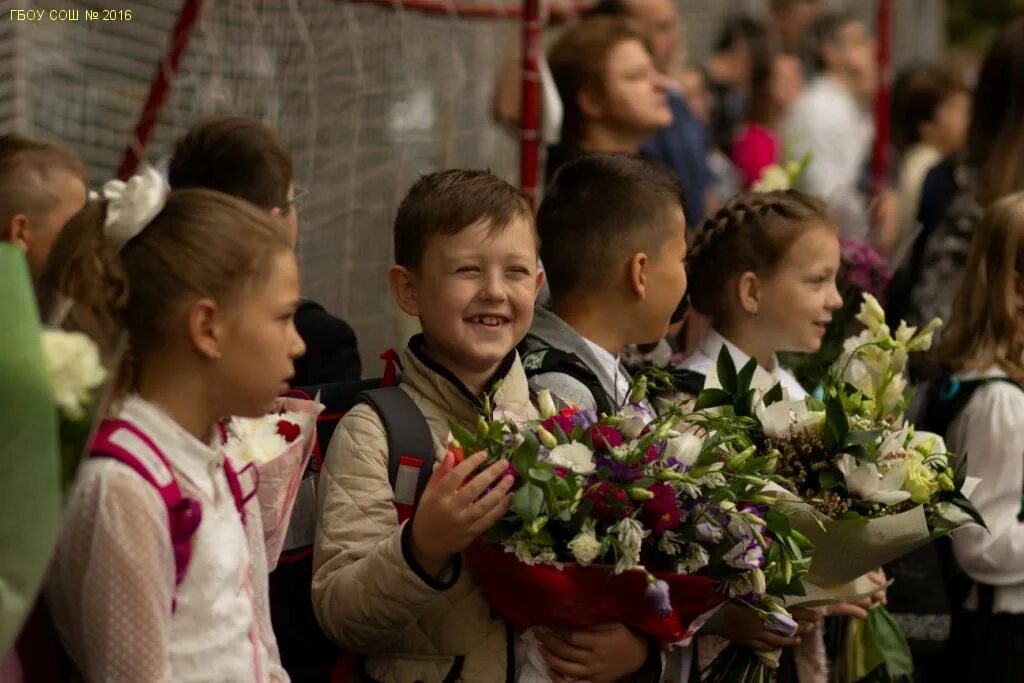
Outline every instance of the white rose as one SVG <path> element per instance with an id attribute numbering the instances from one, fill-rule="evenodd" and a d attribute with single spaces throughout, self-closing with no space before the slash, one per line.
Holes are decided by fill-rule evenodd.
<path id="1" fill-rule="evenodd" d="M 651 421 L 653 417 L 649 410 L 640 404 L 632 403 L 627 405 L 619 412 L 619 416 L 623 420 L 617 427 L 626 439 L 634 439 L 641 434 L 644 429 Z"/>
<path id="2" fill-rule="evenodd" d="M 569 542 L 568 547 L 571 552 L 578 563 L 583 566 L 587 566 L 593 562 L 601 553 L 601 543 L 596 536 L 594 524 L 594 520 L 587 520 L 580 532 Z"/>
<path id="3" fill-rule="evenodd" d="M 695 435 L 687 433 L 669 438 L 667 442 L 663 458 L 667 459 L 671 458 L 688 468 L 694 466 L 700 454 L 703 445 L 703 441 Z"/>
<path id="4" fill-rule="evenodd" d="M 554 466 L 563 467 L 579 474 L 591 474 L 596 468 L 594 461 L 594 453 L 584 444 L 577 442 L 559 445 L 551 449 L 548 456 L 548 461 Z"/>
<path id="5" fill-rule="evenodd" d="M 101 364 L 98 350 L 94 342 L 87 336 L 78 332 L 68 332 L 60 330 L 45 330 L 42 335 L 42 347 L 52 380 L 55 401 L 67 419 L 76 420 L 83 418 L 85 405 L 89 402 L 90 392 L 98 387 L 106 377 L 106 372 Z"/>

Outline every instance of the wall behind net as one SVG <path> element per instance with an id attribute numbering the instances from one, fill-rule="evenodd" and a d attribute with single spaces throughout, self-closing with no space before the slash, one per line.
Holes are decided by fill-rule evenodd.
<path id="1" fill-rule="evenodd" d="M 401 346 L 411 327 L 394 305 L 384 278 L 391 254 L 390 226 L 398 201 L 418 174 L 446 166 L 486 167 L 515 183 L 518 153 L 514 137 L 491 122 L 490 100 L 493 77 L 511 41 L 518 40 L 519 22 L 513 19 L 474 19 L 409 11 L 398 2 L 389 5 L 341 0 L 206 0 L 145 156 L 155 163 L 195 120 L 211 114 L 239 114 L 257 117 L 280 132 L 295 154 L 297 184 L 309 189 L 309 203 L 301 215 L 300 254 L 305 294 L 351 322 L 359 334 L 367 373 L 379 372 L 378 353 L 390 346 Z M 131 21 L 85 21 L 86 2 L 65 1 L 61 7 L 80 10 L 78 22 L 11 22 L 9 9 L 50 8 L 41 3 L 0 1 L 0 128 L 63 141 L 81 154 L 89 165 L 93 187 L 114 174 L 139 115 L 160 57 L 166 52 L 181 0 L 133 0 Z M 765 0 L 678 0 L 694 63 L 706 57 L 721 20 L 730 12 L 764 13 Z M 853 4 L 869 19 L 875 2 L 862 0 Z M 942 0 L 913 0 L 916 7 L 941 5 Z M 490 8 L 498 0 L 459 0 Z"/>
<path id="2" fill-rule="evenodd" d="M 239 114 L 257 117 L 280 132 L 296 158 L 296 184 L 309 189 L 309 201 L 301 215 L 300 254 L 304 292 L 353 324 L 359 335 L 367 373 L 379 372 L 378 354 L 384 348 L 401 344 L 408 328 L 388 293 L 385 275 L 391 254 L 390 225 L 399 199 L 419 174 L 447 166 L 486 167 L 515 183 L 519 155 L 514 137 L 490 121 L 490 86 L 494 72 L 518 27 L 516 20 L 471 19 L 419 13 L 382 5 L 324 0 L 310 2 L 218 0 L 206 1 L 145 156 L 155 163 L 196 119 L 213 114 Z M 9 23 L 7 3 L 0 4 L 0 127 L 62 141 L 86 158 L 93 186 L 114 175 L 139 114 L 157 63 L 166 48 L 181 3 L 162 0 L 133 1 L 131 22 L 85 22 L 85 3 L 64 3 L 83 10 L 79 23 Z"/>

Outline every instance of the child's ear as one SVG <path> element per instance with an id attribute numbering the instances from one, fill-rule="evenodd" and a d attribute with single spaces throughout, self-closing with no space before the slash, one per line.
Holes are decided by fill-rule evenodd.
<path id="1" fill-rule="evenodd" d="M 751 315 L 757 315 L 760 304 L 760 284 L 757 276 L 753 271 L 748 271 L 741 274 L 738 279 L 736 286 L 741 311 Z"/>
<path id="2" fill-rule="evenodd" d="M 0 237 L 4 241 L 8 241 L 17 246 L 24 252 L 28 252 L 28 220 L 26 214 L 17 214 L 11 218 L 8 225 L 4 227 L 4 232 Z"/>
<path id="3" fill-rule="evenodd" d="M 226 331 L 226 322 L 223 311 L 214 299 L 202 298 L 192 304 L 188 309 L 187 318 L 188 331 L 191 342 L 196 350 L 203 356 L 211 360 L 219 359 L 222 355 L 221 347 Z"/>
<path id="4" fill-rule="evenodd" d="M 604 110 L 601 98 L 599 94 L 592 91 L 588 88 L 583 88 L 578 92 L 577 99 L 577 103 L 581 112 L 586 119 L 600 119 L 603 115 Z"/>
<path id="5" fill-rule="evenodd" d="M 645 252 L 638 252 L 633 255 L 628 262 L 628 283 L 634 295 L 639 299 L 643 300 L 646 296 L 646 289 L 649 283 L 648 276 L 649 258 Z"/>
<path id="6" fill-rule="evenodd" d="M 535 281 L 535 285 L 534 298 L 535 302 L 543 285 L 546 276 L 544 270 L 538 269 L 537 275 Z"/>
<path id="7" fill-rule="evenodd" d="M 388 281 L 394 296 L 401 310 L 411 316 L 417 317 L 421 314 L 417 298 L 416 285 L 416 278 L 414 273 L 403 266 L 394 265 L 389 268 L 388 275 Z"/>

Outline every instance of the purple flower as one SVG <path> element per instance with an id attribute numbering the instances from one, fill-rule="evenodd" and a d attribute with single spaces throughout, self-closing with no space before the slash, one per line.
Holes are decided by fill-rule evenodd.
<path id="1" fill-rule="evenodd" d="M 639 473 L 633 469 L 630 465 L 625 464 L 604 456 L 598 456 L 595 462 L 598 470 L 606 468 L 611 471 L 611 479 L 616 482 L 628 484 L 633 482 L 639 478 Z"/>
<path id="2" fill-rule="evenodd" d="M 723 532 L 722 527 L 710 520 L 705 519 L 698 522 L 695 527 L 697 533 L 698 539 L 704 542 L 718 542 L 723 537 Z"/>
<path id="3" fill-rule="evenodd" d="M 738 569 L 745 570 L 759 569 L 763 567 L 765 562 L 765 558 L 763 550 L 759 543 L 754 540 L 744 540 L 736 544 L 724 555 L 723 559 L 728 565 Z"/>
<path id="4" fill-rule="evenodd" d="M 588 409 L 584 409 L 579 411 L 572 415 L 572 423 L 576 426 L 586 430 L 598 423 L 598 417 L 596 411 Z"/>
<path id="5" fill-rule="evenodd" d="M 784 612 L 771 612 L 765 619 L 765 626 L 772 631 L 785 637 L 791 637 L 796 634 L 798 626 L 797 622 L 788 614 Z"/>
<path id="6" fill-rule="evenodd" d="M 670 590 L 668 584 L 662 580 L 649 577 L 647 586 L 645 592 L 646 597 L 659 616 L 665 617 L 671 615 L 672 609 L 670 598 Z"/>

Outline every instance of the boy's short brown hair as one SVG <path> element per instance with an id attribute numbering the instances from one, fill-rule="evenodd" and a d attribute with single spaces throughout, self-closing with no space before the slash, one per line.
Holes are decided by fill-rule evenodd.
<path id="1" fill-rule="evenodd" d="M 265 210 L 288 207 L 288 191 L 293 179 L 293 162 L 290 152 L 275 132 L 254 119 L 242 117 L 218 117 L 204 120 L 192 127 L 176 144 L 168 170 L 168 181 L 173 189 L 202 188 L 213 189 L 245 200 Z"/>
<path id="2" fill-rule="evenodd" d="M 72 151 L 58 144 L 32 139 L 16 134 L 0 135 L 0 225 L 7 226 L 15 215 L 24 214 L 31 220 L 38 220 L 57 207 L 61 199 L 55 192 L 52 174 L 56 172 L 64 172 L 82 181 L 83 185 L 87 182 L 87 170 L 80 158 Z"/>
<path id="3" fill-rule="evenodd" d="M 418 269 L 430 239 L 437 235 L 454 235 L 471 226 L 488 220 L 491 230 L 504 230 L 517 218 L 526 219 L 533 225 L 533 217 L 528 198 L 522 191 L 487 171 L 451 169 L 424 175 L 414 183 L 400 204 L 395 220 L 393 238 L 396 265 L 412 270 Z"/>
<path id="4" fill-rule="evenodd" d="M 673 237 L 677 212 L 683 212 L 685 195 L 676 177 L 664 167 L 639 159 L 617 154 L 591 154 L 582 157 L 560 168 L 549 185 L 538 212 L 537 223 L 541 241 L 541 257 L 553 300 L 557 302 L 575 294 L 592 291 L 603 286 L 622 259 L 639 251 L 655 255 L 665 242 Z"/>

